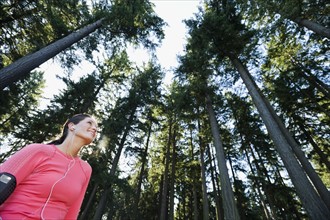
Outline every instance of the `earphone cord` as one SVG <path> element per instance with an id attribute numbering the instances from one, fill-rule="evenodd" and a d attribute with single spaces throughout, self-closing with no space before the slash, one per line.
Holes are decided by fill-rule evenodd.
<path id="1" fill-rule="evenodd" d="M 43 215 L 46 207 L 49 202 L 54 189 L 55 185 L 66 177 L 68 173 L 75 164 L 75 162 L 76 162 L 74 158 L 70 153 L 70 155 L 72 159 L 68 165 L 68 167 L 64 175 L 53 184 L 50 191 L 49 195 L 45 203 L 42 208 L 41 213 L 41 219 L 44 220 L 45 220 L 45 219 Z M 72 146 L 74 137 L 74 135 L 71 140 L 71 142 L 69 146 Z M 73 164 L 71 166 L 71 164 L 73 160 Z"/>
<path id="2" fill-rule="evenodd" d="M 44 205 L 43 206 L 41 213 L 41 219 L 44 220 L 45 220 L 43 216 L 45 209 L 49 202 L 52 194 L 53 192 L 53 190 L 56 184 L 65 178 L 70 170 L 75 164 L 75 160 L 73 158 L 73 163 L 71 166 L 72 161 L 72 159 L 68 165 L 67 171 L 66 171 L 64 175 L 53 184 L 51 190 L 47 199 Z"/>

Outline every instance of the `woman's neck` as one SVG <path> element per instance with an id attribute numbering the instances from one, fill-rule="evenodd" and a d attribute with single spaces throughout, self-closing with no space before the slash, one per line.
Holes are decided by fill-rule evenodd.
<path id="1" fill-rule="evenodd" d="M 82 146 L 78 138 L 78 141 L 73 134 L 72 136 L 68 137 L 64 140 L 62 144 L 57 145 L 58 148 L 64 153 L 70 156 L 75 157 L 77 156 Z"/>

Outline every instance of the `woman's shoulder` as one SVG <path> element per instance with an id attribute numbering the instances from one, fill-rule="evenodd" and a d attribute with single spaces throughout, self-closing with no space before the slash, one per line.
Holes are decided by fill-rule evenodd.
<path id="1" fill-rule="evenodd" d="M 54 155 L 55 149 L 50 145 L 35 143 L 33 144 L 29 144 L 23 147 L 23 148 L 16 152 L 8 158 L 5 162 L 9 163 L 17 163 L 18 161 L 23 162 L 21 161 L 26 161 L 26 164 L 31 164 L 31 160 L 35 163 L 38 161 L 46 160 L 50 158 Z"/>
<path id="2" fill-rule="evenodd" d="M 92 171 L 92 168 L 88 162 L 80 158 L 78 159 L 79 161 L 79 163 L 86 176 L 87 179 L 89 179 L 91 175 Z"/>
<path id="3" fill-rule="evenodd" d="M 33 153 L 34 154 L 45 154 L 50 156 L 50 155 L 54 154 L 55 150 L 53 145 L 46 144 L 40 143 L 33 143 L 25 146 L 22 150 Z"/>

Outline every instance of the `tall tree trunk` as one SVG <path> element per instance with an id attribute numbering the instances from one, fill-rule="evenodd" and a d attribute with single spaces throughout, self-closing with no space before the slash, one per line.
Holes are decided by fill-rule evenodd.
<path id="1" fill-rule="evenodd" d="M 182 194 L 183 194 L 182 198 L 183 204 L 182 203 L 183 208 L 181 209 L 183 209 L 182 213 L 182 217 L 184 217 L 181 219 L 186 219 L 186 188 L 187 187 L 183 186 L 183 190 Z"/>
<path id="2" fill-rule="evenodd" d="M 247 70 L 237 57 L 229 56 L 233 64 L 237 69 L 241 76 L 262 118 L 279 154 L 280 155 L 285 166 L 300 198 L 302 203 L 311 219 L 316 220 L 326 220 L 330 216 L 330 212 L 325 203 L 315 191 L 313 186 L 308 179 L 305 172 L 298 162 L 293 152 L 294 148 L 295 148 L 282 129 L 281 123 L 275 119 L 266 101 L 262 96 L 252 78 Z"/>
<path id="3" fill-rule="evenodd" d="M 160 191 L 159 189 L 159 195 L 158 200 L 159 198 L 158 206 L 159 207 L 157 207 L 159 211 L 157 212 L 158 216 L 157 214 L 157 219 L 160 219 L 161 215 L 162 203 L 161 203 L 163 195 L 163 191 L 164 179 L 164 172 L 161 176 L 159 187 Z M 166 158 L 164 157 L 162 162 L 165 167 L 165 164 Z"/>
<path id="4" fill-rule="evenodd" d="M 291 115 L 295 121 L 304 134 L 306 138 L 312 146 L 314 150 L 318 155 L 321 163 L 325 164 L 325 165 L 330 172 L 330 162 L 328 159 L 328 157 L 317 144 L 314 140 L 309 131 L 305 129 L 305 127 L 301 121 L 301 118 L 293 114 L 294 115 Z"/>
<path id="5" fill-rule="evenodd" d="M 101 198 L 98 204 L 96 211 L 94 215 L 93 220 L 101 220 L 104 212 L 104 209 L 106 205 L 107 199 L 108 190 L 109 189 L 105 190 L 102 194 Z"/>
<path id="6" fill-rule="evenodd" d="M 257 158 L 251 145 L 248 145 L 252 157 L 254 162 L 255 168 L 256 166 L 257 174 L 260 176 L 265 176 L 265 177 L 267 180 L 268 183 L 266 186 L 265 182 L 262 182 L 261 185 L 270 207 L 272 219 L 278 219 L 278 217 L 276 213 L 276 207 L 274 199 L 273 192 L 269 190 L 267 186 L 268 185 L 272 184 L 272 182 L 270 178 L 266 168 L 263 162 L 261 162 L 259 165 L 258 161 L 262 161 L 262 158 L 259 154 L 259 152 L 257 152 L 258 158 Z"/>
<path id="7" fill-rule="evenodd" d="M 204 148 L 205 148 L 201 140 L 200 142 L 200 153 L 201 171 L 202 186 L 203 200 L 203 220 L 209 220 L 209 206 L 207 192 L 206 174 L 205 164 L 204 159 Z"/>
<path id="8" fill-rule="evenodd" d="M 270 104 L 265 98 L 261 96 L 263 98 L 264 102 L 272 116 L 274 120 L 275 120 L 283 135 L 286 139 L 291 147 L 295 155 L 299 161 L 304 170 L 313 184 L 315 188 L 320 196 L 321 199 L 327 207 L 328 209 L 329 214 L 330 212 L 330 193 L 320 178 L 311 164 L 306 157 L 305 154 L 290 133 L 286 128 Z M 252 79 L 251 75 L 249 79 Z"/>
<path id="9" fill-rule="evenodd" d="M 242 192 L 241 194 L 240 189 L 237 181 L 236 175 L 234 170 L 232 161 L 230 156 L 228 156 L 228 163 L 229 161 L 230 170 L 232 174 L 234 188 L 234 192 L 236 192 L 236 201 L 238 210 L 240 217 L 241 220 L 246 220 L 245 212 L 244 207 L 244 202 Z"/>
<path id="10" fill-rule="evenodd" d="M 197 193 L 197 189 L 195 181 L 195 178 L 193 181 L 193 208 L 194 220 L 199 220 L 198 202 Z"/>
<path id="11" fill-rule="evenodd" d="M 311 85 L 318 89 L 323 95 L 329 99 L 330 99 L 330 89 L 329 85 L 326 84 L 313 75 L 310 70 L 305 67 L 295 59 L 293 58 L 295 57 L 291 57 L 291 63 L 292 61 L 293 65 L 298 66 L 297 71 L 300 76 L 301 77 L 307 80 L 309 83 Z"/>
<path id="12" fill-rule="evenodd" d="M 136 192 L 137 198 L 136 196 L 137 203 L 139 203 L 141 191 L 142 182 L 144 174 L 145 167 L 147 162 L 147 158 L 148 152 L 149 144 L 151 133 L 152 123 L 150 123 L 149 126 L 148 131 L 147 138 L 145 146 L 145 149 L 143 154 L 141 167 L 140 172 L 140 173 L 137 186 L 137 194 Z"/>
<path id="13" fill-rule="evenodd" d="M 92 204 L 92 202 L 95 196 L 98 186 L 97 182 L 94 186 L 92 191 L 90 195 L 87 203 L 84 208 L 84 209 L 79 218 L 79 220 L 86 220 L 88 216 L 87 215 L 89 212 L 89 210 Z"/>
<path id="14" fill-rule="evenodd" d="M 223 211 L 221 202 L 221 198 L 219 198 L 220 193 L 219 190 L 218 184 L 216 184 L 217 180 L 217 179 L 214 174 L 215 165 L 213 165 L 213 157 L 212 157 L 210 145 L 207 146 L 207 151 L 210 162 L 210 168 L 211 178 L 213 189 L 214 198 L 216 206 L 216 220 L 223 220 Z"/>
<path id="15" fill-rule="evenodd" d="M 115 156 L 113 160 L 112 166 L 110 170 L 109 176 L 113 177 L 114 175 L 115 177 L 115 172 L 116 172 L 119 161 L 121 155 L 122 149 L 123 151 L 124 146 L 127 136 L 129 133 L 131 129 L 132 124 L 136 110 L 136 108 L 132 108 L 132 110 L 126 125 L 123 136 L 122 135 L 121 140 L 120 142 Z"/>
<path id="16" fill-rule="evenodd" d="M 169 197 L 170 199 L 169 210 L 169 220 L 174 220 L 174 208 L 175 190 L 175 173 L 176 167 L 176 133 L 177 129 L 174 128 L 172 140 L 172 156 L 171 173 L 170 189 L 170 193 Z"/>
<path id="17" fill-rule="evenodd" d="M 193 181 L 192 182 L 193 187 L 192 191 L 193 195 L 193 201 L 192 199 L 193 205 L 193 213 L 191 213 L 191 215 L 193 214 L 194 220 L 198 220 L 199 218 L 199 212 L 198 207 L 199 201 L 198 203 L 197 188 L 196 177 L 195 166 L 191 166 L 192 172 L 190 173 L 194 174 L 192 176 Z M 191 129 L 190 132 L 190 137 L 191 155 L 191 161 L 195 161 L 194 150 L 193 137 L 193 133 Z"/>
<path id="18" fill-rule="evenodd" d="M 209 218 L 209 202 L 207 194 L 207 190 L 206 171 L 206 167 L 204 159 L 205 145 L 203 140 L 201 136 L 199 135 L 198 135 L 200 150 L 199 149 L 200 157 L 201 175 L 202 185 L 203 203 L 203 220 L 208 220 Z M 198 129 L 200 133 L 201 131 L 201 127 L 200 120 L 198 120 Z"/>
<path id="19" fill-rule="evenodd" d="M 134 212 L 136 216 L 136 220 L 140 219 L 139 215 L 139 209 L 138 209 L 140 201 L 140 197 L 141 191 L 142 183 L 145 173 L 145 168 L 147 161 L 147 159 L 149 144 L 151 134 L 152 122 L 150 122 L 149 125 L 147 134 L 147 138 L 144 151 L 142 155 L 141 161 L 142 161 L 140 172 L 137 183 L 136 188 L 135 203 L 134 207 L 135 211 Z"/>
<path id="20" fill-rule="evenodd" d="M 222 197 L 223 204 L 224 210 L 224 220 L 239 220 L 240 218 L 237 208 L 234 196 L 229 177 L 228 170 L 226 164 L 225 155 L 223 146 L 222 141 L 220 137 L 220 134 L 217 121 L 215 115 L 209 95 L 206 95 L 206 106 L 209 116 L 214 143 L 218 163 L 218 167 L 220 174 L 220 178 Z"/>
<path id="21" fill-rule="evenodd" d="M 1 69 L 0 70 L 0 90 L 2 90 L 9 85 L 30 73 L 34 69 L 53 57 L 59 53 L 90 34 L 102 26 L 103 19 L 99 19 L 99 20 L 76 31 L 61 39 L 56 41 L 34 53 L 25 56 L 21 58 L 9 65 Z"/>
<path id="22" fill-rule="evenodd" d="M 124 133 L 119 144 L 116 154 L 113 160 L 112 166 L 110 170 L 109 177 L 110 178 L 114 177 L 115 175 L 121 154 L 122 151 L 124 147 L 124 144 L 126 140 L 128 134 L 131 129 L 131 125 L 135 114 L 135 109 L 137 108 L 133 108 L 124 131 Z M 97 212 L 94 216 L 93 220 L 101 220 L 103 213 L 104 213 L 105 205 L 107 202 L 107 194 L 110 193 L 111 185 L 112 184 L 105 183 L 105 188 L 100 201 L 97 207 Z"/>
<path id="23" fill-rule="evenodd" d="M 261 191 L 259 186 L 263 184 L 256 178 L 254 178 L 256 183 L 255 182 L 256 187 L 253 187 L 253 190 L 256 190 L 261 202 L 262 207 L 264 212 L 265 218 L 265 219 L 269 220 L 273 219 L 272 215 L 271 214 L 268 210 L 267 204 L 263 194 Z M 255 171 L 250 160 L 250 158 L 246 149 L 244 149 L 244 152 L 246 156 L 246 159 L 248 163 L 249 167 L 253 177 L 256 177 L 261 175 L 259 174 L 255 174 Z M 257 170 L 257 173 L 261 172 Z"/>
<path id="24" fill-rule="evenodd" d="M 297 18 L 291 19 L 299 25 L 305 27 L 310 30 L 323 37 L 330 39 L 330 29 L 323 26 L 319 24 L 314 22 L 307 19 L 299 18 L 299 17 Z"/>
<path id="25" fill-rule="evenodd" d="M 253 178 L 254 185 L 256 185 L 256 187 L 252 187 L 253 190 L 256 190 L 256 192 L 259 196 L 263 209 L 265 216 L 265 218 L 269 220 L 272 219 L 277 219 L 275 212 L 274 205 L 272 198 L 269 198 L 264 182 L 256 178 Z M 255 156 L 250 143 L 246 143 L 244 142 L 244 138 L 242 132 L 239 132 L 239 136 L 241 143 L 245 143 L 240 147 L 242 148 L 246 156 L 246 159 L 248 163 L 253 177 L 262 177 L 262 171 L 259 166 L 257 158 Z M 236 127 L 239 121 L 238 117 L 236 109 L 238 109 L 231 105 L 230 107 L 231 107 L 235 121 Z M 251 151 L 251 153 L 254 163 L 255 163 L 256 171 L 255 170 L 251 163 L 249 154 L 248 153 L 248 147 Z M 268 200 L 271 212 L 269 212 L 266 200 Z M 265 196 L 263 194 L 261 191 L 259 186 L 261 186 L 266 195 Z M 268 177 L 267 172 L 267 171 L 264 166 L 264 170 L 267 177 Z M 271 183 L 269 179 L 268 178 L 269 183 Z M 269 199 L 266 199 L 265 199 L 265 197 Z"/>
<path id="26" fill-rule="evenodd" d="M 164 182 L 162 190 L 161 205 L 160 216 L 160 220 L 166 220 L 168 213 L 168 196 L 169 178 L 169 174 L 170 156 L 170 152 L 172 136 L 172 129 L 173 123 L 171 119 L 170 118 L 169 123 L 168 139 L 167 143 L 165 161 L 164 180 Z"/>

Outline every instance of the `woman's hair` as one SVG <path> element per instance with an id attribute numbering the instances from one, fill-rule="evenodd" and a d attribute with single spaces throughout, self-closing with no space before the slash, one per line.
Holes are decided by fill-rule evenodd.
<path id="1" fill-rule="evenodd" d="M 86 118 L 91 118 L 92 116 L 88 114 L 76 114 L 65 122 L 62 129 L 62 133 L 61 137 L 57 139 L 52 141 L 49 143 L 47 144 L 53 144 L 58 145 L 63 143 L 63 142 L 66 138 L 68 134 L 69 127 L 68 126 L 69 123 L 78 124 L 78 123 Z"/>

